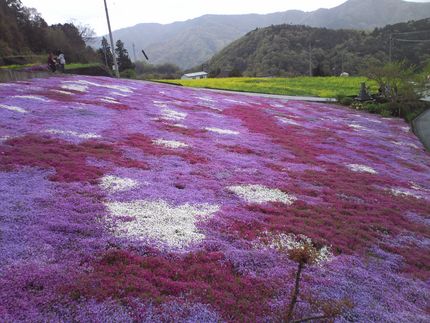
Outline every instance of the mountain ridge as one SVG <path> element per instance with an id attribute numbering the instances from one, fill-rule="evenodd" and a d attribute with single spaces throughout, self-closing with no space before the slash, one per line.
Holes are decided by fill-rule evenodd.
<path id="1" fill-rule="evenodd" d="M 205 62 L 227 45 L 256 28 L 266 27 L 271 25 L 288 24 L 307 25 L 313 27 L 324 27 L 334 29 L 362 29 L 369 30 L 391 24 L 430 17 L 430 3 L 410 2 L 399 0 L 350 0 L 338 6 L 330 9 L 320 9 L 309 12 L 297 10 L 291 10 L 262 15 L 258 14 L 234 15 L 219 15 L 209 14 L 184 21 L 179 21 L 168 24 L 144 23 L 114 31 L 114 38 L 123 40 L 131 58 L 134 59 L 132 43 L 136 44 L 137 52 L 137 59 L 143 59 L 139 51 L 144 48 L 150 58 L 152 64 L 173 63 L 183 68 L 189 68 Z"/>

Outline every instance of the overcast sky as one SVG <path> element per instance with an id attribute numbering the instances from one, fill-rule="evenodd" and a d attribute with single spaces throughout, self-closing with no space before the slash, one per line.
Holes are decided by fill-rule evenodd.
<path id="1" fill-rule="evenodd" d="M 299 9 L 305 11 L 311 11 L 320 8 L 331 8 L 345 2 L 345 0 L 326 0 L 322 1 L 312 0 L 157 0 L 153 1 L 137 0 L 107 0 L 110 11 L 111 23 L 114 30 L 142 23 L 154 22 L 163 24 L 190 19 L 206 14 L 223 14 L 268 13 L 293 9 Z M 21 0 L 26 7 L 35 7 L 49 24 L 68 22 L 74 20 L 81 23 L 90 25 L 99 36 L 107 33 L 106 23 L 103 0 L 68 0 L 64 1 L 54 0 Z M 430 2 L 430 0 L 415 0 L 415 2 Z"/>

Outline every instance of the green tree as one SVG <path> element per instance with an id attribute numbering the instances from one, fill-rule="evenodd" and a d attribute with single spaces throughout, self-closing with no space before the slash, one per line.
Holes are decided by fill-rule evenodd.
<path id="1" fill-rule="evenodd" d="M 117 56 L 119 70 L 120 72 L 124 71 L 128 69 L 132 69 L 135 67 L 134 66 L 129 57 L 128 51 L 125 49 L 124 44 L 120 39 L 116 43 L 116 47 L 115 51 Z"/>
<path id="2" fill-rule="evenodd" d="M 372 66 L 367 72 L 368 78 L 377 81 L 379 88 L 379 97 L 386 102 L 393 116 L 402 117 L 407 118 L 407 117 L 419 102 L 421 97 L 425 95 L 426 91 L 427 82 L 424 74 L 418 74 L 413 66 L 409 66 L 404 62 L 395 62 L 380 66 Z"/>
<path id="3" fill-rule="evenodd" d="M 101 42 L 101 46 L 97 51 L 99 57 L 102 62 L 110 69 L 111 69 L 114 63 L 113 62 L 113 55 L 111 49 L 107 40 L 105 37 L 103 37 Z"/>

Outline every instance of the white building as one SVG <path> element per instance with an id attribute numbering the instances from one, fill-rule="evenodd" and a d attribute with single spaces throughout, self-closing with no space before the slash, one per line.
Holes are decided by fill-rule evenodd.
<path id="1" fill-rule="evenodd" d="M 208 77 L 208 73 L 207 73 L 203 71 L 200 72 L 185 74 L 180 78 L 185 80 L 190 79 L 204 79 Z"/>

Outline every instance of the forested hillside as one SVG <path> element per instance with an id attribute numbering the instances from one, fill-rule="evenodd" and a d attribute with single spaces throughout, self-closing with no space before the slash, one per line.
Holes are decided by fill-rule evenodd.
<path id="1" fill-rule="evenodd" d="M 172 63 L 184 68 L 188 68 L 200 64 L 209 59 L 227 45 L 243 36 L 248 32 L 256 28 L 263 28 L 272 25 L 286 24 L 303 25 L 336 29 L 344 28 L 351 29 L 371 30 L 376 27 L 381 27 L 390 24 L 422 19 L 430 17 L 430 3 L 421 3 L 398 0 L 349 0 L 334 8 L 305 12 L 298 10 L 291 10 L 263 15 L 256 14 L 238 15 L 206 15 L 190 20 L 163 25 L 162 24 L 146 23 L 115 31 L 114 37 L 123 41 L 129 53 L 133 53 L 132 43 L 136 44 L 138 59 L 143 59 L 140 53 L 140 49 L 145 49 L 153 64 Z M 95 43 L 97 47 L 100 43 L 101 39 Z M 320 6 L 326 6 L 322 0 Z"/>
<path id="2" fill-rule="evenodd" d="M 305 26 L 279 25 L 255 30 L 228 46 L 210 60 L 208 66 L 213 75 L 229 73 L 234 76 L 242 75 L 251 76 L 279 76 L 306 75 L 310 73 L 310 63 L 313 75 L 336 75 L 344 71 L 353 74 L 357 74 L 368 66 L 373 65 L 383 64 L 389 61 L 389 51 L 390 35 L 393 35 L 392 60 L 404 60 L 419 67 L 424 65 L 426 61 L 430 59 L 430 18 L 414 22 L 402 23 L 375 29 L 371 32 L 348 30 L 332 30 L 324 28 L 314 28 Z"/>
<path id="3" fill-rule="evenodd" d="M 60 24 L 49 26 L 37 11 L 36 9 L 24 7 L 20 0 L 0 0 L 0 64 L 5 63 L 23 63 L 23 56 L 28 56 L 34 54 L 45 54 L 50 51 L 63 50 L 69 61 L 75 61 L 86 62 L 94 55 L 94 51 L 86 46 L 85 40 L 91 33 L 90 29 L 83 27 L 78 27 L 71 23 Z"/>

